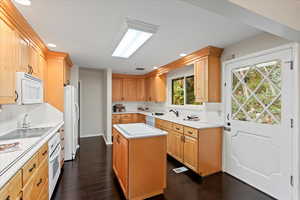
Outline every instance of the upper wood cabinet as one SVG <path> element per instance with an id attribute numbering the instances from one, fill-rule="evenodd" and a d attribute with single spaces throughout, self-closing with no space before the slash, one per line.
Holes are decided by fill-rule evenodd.
<path id="1" fill-rule="evenodd" d="M 137 101 L 137 80 L 135 79 L 123 79 L 123 83 L 122 87 L 123 91 L 122 94 L 123 92 L 123 101 Z"/>
<path id="2" fill-rule="evenodd" d="M 220 102 L 221 100 L 221 67 L 220 58 L 215 56 L 205 56 L 194 63 L 194 77 L 195 91 L 194 89 L 195 95 L 195 100 L 198 102 Z"/>
<path id="3" fill-rule="evenodd" d="M 117 74 L 119 75 L 113 75 L 112 82 L 112 101 L 145 101 L 146 99 L 146 91 L 145 79 L 135 75 L 123 75 Z"/>
<path id="4" fill-rule="evenodd" d="M 137 83 L 136 89 L 137 93 L 136 100 L 139 101 L 146 101 L 146 80 L 143 78 L 139 78 L 141 79 L 136 79 L 136 85 Z"/>
<path id="5" fill-rule="evenodd" d="M 164 75 L 157 75 L 146 78 L 146 99 L 147 101 L 156 102 L 165 102 L 166 100 L 166 78 L 166 74 L 162 74 Z"/>
<path id="6" fill-rule="evenodd" d="M 58 109 L 63 112 L 64 110 L 64 88 L 65 84 L 68 84 L 70 80 L 69 81 L 70 76 L 65 73 L 70 73 L 69 69 L 72 65 L 72 63 L 69 58 L 69 55 L 65 53 L 55 52 L 49 52 L 47 55 L 47 63 L 46 78 L 45 76 L 46 82 L 46 96 L 45 100 L 52 105 Z"/>
<path id="7" fill-rule="evenodd" d="M 0 104 L 10 104 L 15 103 L 16 95 L 15 96 L 16 82 L 16 74 L 17 68 L 15 56 L 16 42 L 16 35 L 14 31 L 4 22 L 0 19 Z"/>
<path id="8" fill-rule="evenodd" d="M 119 78 L 113 78 L 112 81 L 112 101 L 122 101 L 123 99 L 123 79 Z"/>

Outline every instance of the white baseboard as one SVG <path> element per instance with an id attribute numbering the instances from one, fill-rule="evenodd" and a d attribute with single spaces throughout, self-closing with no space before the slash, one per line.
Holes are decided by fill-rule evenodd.
<path id="1" fill-rule="evenodd" d="M 103 133 L 98 133 L 94 134 L 86 134 L 80 135 L 80 138 L 86 138 L 90 137 L 103 136 Z"/>
<path id="2" fill-rule="evenodd" d="M 106 137 L 104 136 L 106 135 L 102 135 L 103 138 L 107 146 L 108 145 L 112 145 L 112 142 L 108 142 Z"/>

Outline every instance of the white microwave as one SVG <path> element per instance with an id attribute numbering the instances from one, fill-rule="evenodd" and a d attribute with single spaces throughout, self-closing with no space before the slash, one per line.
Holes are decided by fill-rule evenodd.
<path id="1" fill-rule="evenodd" d="M 16 72 L 16 96 L 17 94 L 16 100 L 17 104 L 21 105 L 22 104 L 34 104 L 43 103 L 43 81 L 31 75 L 24 72 Z"/>

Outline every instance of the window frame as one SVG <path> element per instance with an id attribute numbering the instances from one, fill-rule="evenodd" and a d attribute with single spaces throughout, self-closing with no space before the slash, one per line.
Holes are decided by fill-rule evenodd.
<path id="1" fill-rule="evenodd" d="M 205 102 L 204 102 L 200 105 L 186 104 L 186 99 L 187 101 L 186 94 L 186 78 L 193 76 L 195 75 L 192 73 L 185 73 L 183 74 L 179 74 L 174 76 L 168 77 L 168 102 L 167 100 L 168 107 L 170 107 L 180 109 L 187 109 L 196 110 L 194 109 L 201 110 L 205 110 Z M 183 77 L 184 84 L 183 82 L 184 96 L 184 104 L 182 105 L 177 105 L 173 104 L 173 80 L 175 80 L 182 79 Z"/>

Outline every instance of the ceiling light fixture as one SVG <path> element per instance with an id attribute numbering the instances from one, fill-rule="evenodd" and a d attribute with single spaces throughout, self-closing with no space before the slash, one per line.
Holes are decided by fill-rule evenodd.
<path id="1" fill-rule="evenodd" d="M 16 0 L 14 1 L 22 5 L 26 6 L 30 6 L 31 4 L 31 0 Z"/>
<path id="2" fill-rule="evenodd" d="M 183 57 L 187 55 L 186 53 L 180 53 L 180 57 Z"/>
<path id="3" fill-rule="evenodd" d="M 52 43 L 48 43 L 47 46 L 53 48 L 57 47 L 56 46 L 56 45 Z"/>
<path id="4" fill-rule="evenodd" d="M 153 67 L 153 69 L 158 69 L 158 67 Z"/>
<path id="5" fill-rule="evenodd" d="M 157 32 L 158 26 L 146 23 L 141 21 L 129 19 L 126 20 L 127 27 L 126 31 L 121 40 L 114 51 L 112 55 L 114 57 L 128 58 L 135 52 L 148 40 L 153 36 L 153 34 Z"/>

